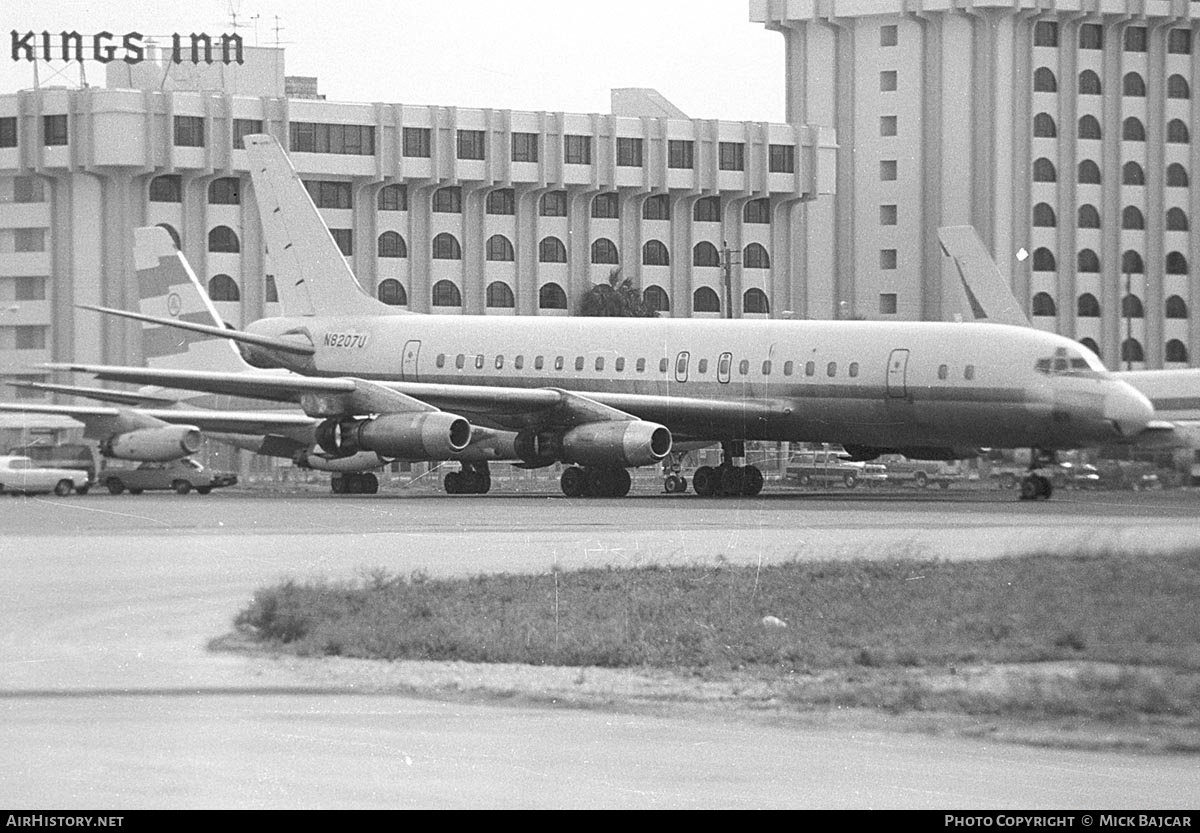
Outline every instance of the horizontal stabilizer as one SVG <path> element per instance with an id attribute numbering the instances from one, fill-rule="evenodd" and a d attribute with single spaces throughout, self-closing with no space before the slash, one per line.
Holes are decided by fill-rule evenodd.
<path id="1" fill-rule="evenodd" d="M 177 399 L 130 391 L 124 391 L 112 389 L 32 382 L 6 382 L 10 387 L 53 393 L 61 393 L 92 400 L 132 406 L 169 405 L 175 403 Z"/>
<path id="2" fill-rule="evenodd" d="M 215 326 L 186 321 L 159 318 L 126 311 L 83 304 L 79 308 L 150 323 L 155 323 L 174 328 L 203 333 L 244 343 L 270 350 L 305 356 L 312 356 L 316 352 L 312 345 Z"/>

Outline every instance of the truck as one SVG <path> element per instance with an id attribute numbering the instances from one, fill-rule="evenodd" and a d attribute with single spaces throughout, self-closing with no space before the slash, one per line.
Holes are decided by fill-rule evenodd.
<path id="1" fill-rule="evenodd" d="M 84 471 L 88 477 L 84 486 L 75 488 L 76 492 L 81 495 L 86 494 L 92 484 L 96 482 L 97 468 L 95 457 L 91 446 L 80 443 L 68 443 L 56 444 L 43 442 L 13 447 L 8 450 L 7 454 L 29 457 L 37 466 L 65 469 L 74 469 Z"/>
<path id="2" fill-rule="evenodd" d="M 888 484 L 912 484 L 919 488 L 925 489 L 932 483 L 946 490 L 954 483 L 962 480 L 965 475 L 962 465 L 957 461 L 915 460 L 899 455 L 883 455 L 875 461 L 886 467 Z"/>
<path id="3" fill-rule="evenodd" d="M 786 482 L 805 487 L 814 485 L 823 486 L 843 485 L 847 488 L 856 488 L 860 483 L 869 486 L 877 486 L 884 483 L 888 476 L 884 465 L 851 461 L 849 453 L 839 449 L 822 449 L 798 452 L 791 457 L 786 465 L 784 477 Z"/>
<path id="4" fill-rule="evenodd" d="M 32 495 L 52 493 L 60 497 L 69 495 L 73 491 L 85 492 L 88 484 L 87 474 L 78 469 L 69 469 L 40 466 L 28 456 L 16 455 L 0 456 L 0 492 L 15 495 Z"/>

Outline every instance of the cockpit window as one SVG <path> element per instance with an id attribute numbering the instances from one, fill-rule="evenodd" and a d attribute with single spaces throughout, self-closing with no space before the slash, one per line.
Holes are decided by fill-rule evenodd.
<path id="1" fill-rule="evenodd" d="M 1058 347 L 1052 357 L 1038 359 L 1035 364 L 1036 371 L 1049 375 L 1077 374 L 1095 372 L 1105 372 L 1105 368 L 1096 357 L 1085 350 L 1077 350 L 1065 347 Z"/>

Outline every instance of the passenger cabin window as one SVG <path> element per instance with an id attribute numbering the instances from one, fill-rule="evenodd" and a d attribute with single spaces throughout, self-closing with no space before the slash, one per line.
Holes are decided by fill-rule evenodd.
<path id="1" fill-rule="evenodd" d="M 946 380 L 948 377 L 948 365 L 943 364 L 938 367 L 938 380 Z"/>
<path id="2" fill-rule="evenodd" d="M 785 362 L 783 368 L 783 372 L 785 376 L 789 376 L 793 375 L 794 367 L 794 362 L 789 360 Z"/>
<path id="3" fill-rule="evenodd" d="M 638 358 L 636 364 L 636 370 L 638 373 L 642 373 L 645 371 L 646 361 L 644 358 Z"/>
<path id="4" fill-rule="evenodd" d="M 975 366 L 970 364 L 965 366 L 964 374 L 964 378 L 969 381 L 974 379 L 975 375 Z"/>
<path id="5" fill-rule="evenodd" d="M 438 354 L 436 361 L 436 368 L 444 368 L 446 359 L 446 354 Z"/>
<path id="6" fill-rule="evenodd" d="M 524 359 L 523 355 L 517 355 L 514 360 L 514 369 L 518 370 L 522 370 L 524 365 Z"/>
<path id="7" fill-rule="evenodd" d="M 544 367 L 544 357 L 540 355 L 535 357 L 534 366 L 535 370 L 542 370 Z"/>
<path id="8" fill-rule="evenodd" d="M 504 364 L 504 358 L 502 354 L 497 354 L 495 361 L 495 366 L 497 370 L 502 369 Z"/>
<path id="9" fill-rule="evenodd" d="M 584 366 L 584 357 L 580 356 L 576 358 L 574 367 L 577 372 L 583 370 Z"/>
<path id="10" fill-rule="evenodd" d="M 849 367 L 849 376 L 853 378 L 858 376 L 859 370 L 859 364 L 856 362 L 852 362 Z"/>
<path id="11" fill-rule="evenodd" d="M 465 354 L 459 354 L 456 358 L 456 368 L 460 370 L 464 369 L 465 365 Z"/>
<path id="12" fill-rule="evenodd" d="M 837 362 L 830 362 L 827 366 L 827 376 L 831 377 L 835 377 L 837 372 Z"/>
<path id="13" fill-rule="evenodd" d="M 810 361 L 805 364 L 805 376 L 811 377 L 815 375 L 815 362 Z"/>
<path id="14" fill-rule="evenodd" d="M 772 368 L 772 362 L 769 360 L 765 360 L 762 364 L 762 374 L 765 376 L 771 374 Z"/>
<path id="15" fill-rule="evenodd" d="M 475 369 L 483 369 L 485 362 L 485 358 L 482 354 L 478 354 L 475 359 Z"/>
<path id="16" fill-rule="evenodd" d="M 708 359 L 700 359 L 698 363 L 698 373 L 703 374 L 707 372 L 708 363 Z"/>
<path id="17" fill-rule="evenodd" d="M 669 366 L 669 359 L 665 358 L 660 359 L 659 368 L 659 372 L 664 373 L 668 372 Z"/>
<path id="18" fill-rule="evenodd" d="M 625 361 L 624 357 L 618 357 L 615 361 L 615 368 L 616 372 L 623 372 L 625 367 Z"/>
<path id="19" fill-rule="evenodd" d="M 603 371 L 604 367 L 604 357 L 597 357 L 595 361 L 595 371 Z"/>
<path id="20" fill-rule="evenodd" d="M 561 356 L 557 356 L 555 360 L 555 365 L 554 369 L 557 371 L 563 370 L 565 366 L 565 357 Z"/>
<path id="21" fill-rule="evenodd" d="M 749 371 L 749 360 L 742 359 L 739 363 L 738 370 L 740 375 L 747 375 Z"/>

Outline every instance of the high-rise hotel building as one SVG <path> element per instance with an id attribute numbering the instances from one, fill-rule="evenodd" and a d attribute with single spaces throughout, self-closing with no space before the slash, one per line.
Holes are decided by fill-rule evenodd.
<path id="1" fill-rule="evenodd" d="M 651 91 L 615 91 L 613 115 L 326 101 L 315 93 L 315 80 L 285 77 L 280 50 L 246 48 L 245 65 L 108 64 L 106 88 L 34 88 L 0 96 L 0 379 L 43 379 L 37 363 L 60 360 L 137 364 L 141 359 L 137 327 L 75 308 L 80 303 L 134 309 L 137 299 L 132 230 L 141 225 L 162 225 L 171 233 L 228 321 L 236 325 L 279 312 L 241 139 L 246 133 L 269 132 L 282 142 L 365 290 L 403 309 L 432 313 L 562 315 L 574 312 L 584 292 L 619 268 L 665 315 L 768 317 L 803 307 L 803 246 L 795 231 L 798 205 L 831 190 L 834 170 L 832 130 L 795 125 L 688 119 Z M 36 396 L 4 387 L 0 397 Z"/>
<path id="2" fill-rule="evenodd" d="M 1097 351 L 1109 367 L 1183 367 L 1200 351 L 1200 239 L 1190 226 L 1200 218 L 1200 112 L 1192 92 L 1200 86 L 1200 47 L 1195 43 L 1200 4 L 1167 0 L 750 0 L 751 18 L 782 34 L 785 42 L 788 122 L 834 127 L 838 143 L 835 197 L 809 203 L 799 219 L 800 250 L 809 252 L 803 282 L 813 318 L 831 309 L 871 317 L 946 320 L 959 310 L 959 280 L 937 244 L 938 226 L 974 224 L 1037 326 L 1078 339 Z"/>

